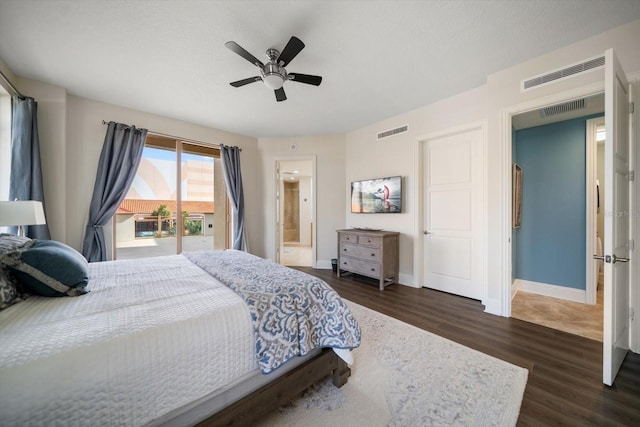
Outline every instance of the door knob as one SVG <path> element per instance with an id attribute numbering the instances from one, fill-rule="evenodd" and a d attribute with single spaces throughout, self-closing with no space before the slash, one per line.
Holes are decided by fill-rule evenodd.
<path id="1" fill-rule="evenodd" d="M 604 262 L 608 263 L 625 262 L 625 263 L 630 261 L 630 258 L 618 257 L 614 254 L 613 256 L 607 256 L 609 255 L 603 256 L 593 255 L 593 259 L 606 261 Z"/>
<path id="2" fill-rule="evenodd" d="M 625 262 L 625 263 L 630 261 L 630 258 L 618 257 L 614 254 L 612 257 L 612 261 L 613 263 L 620 262 Z"/>
<path id="3" fill-rule="evenodd" d="M 425 230 L 424 229 L 423 234 L 426 235 L 431 234 L 429 231 Z"/>

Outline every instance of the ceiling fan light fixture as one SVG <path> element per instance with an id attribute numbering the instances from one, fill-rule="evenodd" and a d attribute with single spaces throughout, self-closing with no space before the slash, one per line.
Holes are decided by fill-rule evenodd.
<path id="1" fill-rule="evenodd" d="M 291 80 L 295 82 L 319 86 L 322 80 L 321 76 L 303 74 L 299 73 L 287 73 L 285 68 L 290 61 L 296 57 L 305 46 L 301 40 L 294 36 L 292 36 L 281 54 L 277 49 L 270 48 L 266 50 L 266 55 L 269 60 L 265 64 L 260 61 L 234 41 L 229 41 L 225 43 L 226 47 L 243 58 L 255 66 L 260 70 L 260 76 L 251 77 L 229 83 L 234 87 L 240 87 L 254 82 L 261 81 L 270 89 L 274 91 L 277 102 L 285 101 L 287 97 L 283 88 L 284 82 Z"/>
<path id="2" fill-rule="evenodd" d="M 263 80 L 266 86 L 271 89 L 274 90 L 280 89 L 283 86 L 284 80 L 283 76 L 279 74 L 273 73 L 269 73 L 271 74 L 266 74 L 263 76 Z"/>

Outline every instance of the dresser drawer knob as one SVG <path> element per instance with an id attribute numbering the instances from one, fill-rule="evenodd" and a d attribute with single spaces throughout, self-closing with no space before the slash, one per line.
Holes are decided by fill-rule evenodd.
<path id="1" fill-rule="evenodd" d="M 371 256 L 374 257 L 375 257 L 375 253 L 372 253 Z"/>

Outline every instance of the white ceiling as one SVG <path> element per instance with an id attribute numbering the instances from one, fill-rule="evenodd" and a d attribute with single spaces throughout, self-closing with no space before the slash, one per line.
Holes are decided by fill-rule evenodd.
<path id="1" fill-rule="evenodd" d="M 344 133 L 484 84 L 486 75 L 636 19 L 640 19 L 640 0 L 483 0 L 365 1 L 267 1 L 49 0 L 0 0 L 0 58 L 17 75 L 65 87 L 71 94 L 251 136 L 264 137 Z M 226 41 L 234 40 L 259 59 L 265 59 L 264 52 L 269 46 L 281 50 L 292 35 L 298 36 L 307 46 L 287 67 L 287 71 L 324 76 L 320 87 L 286 81 L 287 101 L 277 103 L 273 93 L 260 82 L 234 89 L 229 82 L 257 75 L 255 67 L 223 46 Z"/>
<path id="2" fill-rule="evenodd" d="M 292 160 L 288 161 L 279 161 L 280 178 L 293 181 L 297 181 L 299 177 L 312 177 L 313 173 L 312 171 L 313 167 L 313 164 L 311 160 Z"/>

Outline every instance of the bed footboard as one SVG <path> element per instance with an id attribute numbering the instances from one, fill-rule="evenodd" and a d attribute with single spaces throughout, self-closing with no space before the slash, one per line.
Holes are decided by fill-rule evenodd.
<path id="1" fill-rule="evenodd" d="M 323 349 L 323 351 L 313 358 L 261 388 L 201 422 L 197 426 L 242 426 L 251 424 L 255 420 L 285 404 L 300 394 L 306 389 L 315 383 L 328 376 L 332 376 L 333 384 L 340 387 L 346 383 L 350 373 L 349 366 L 330 349 Z"/>

